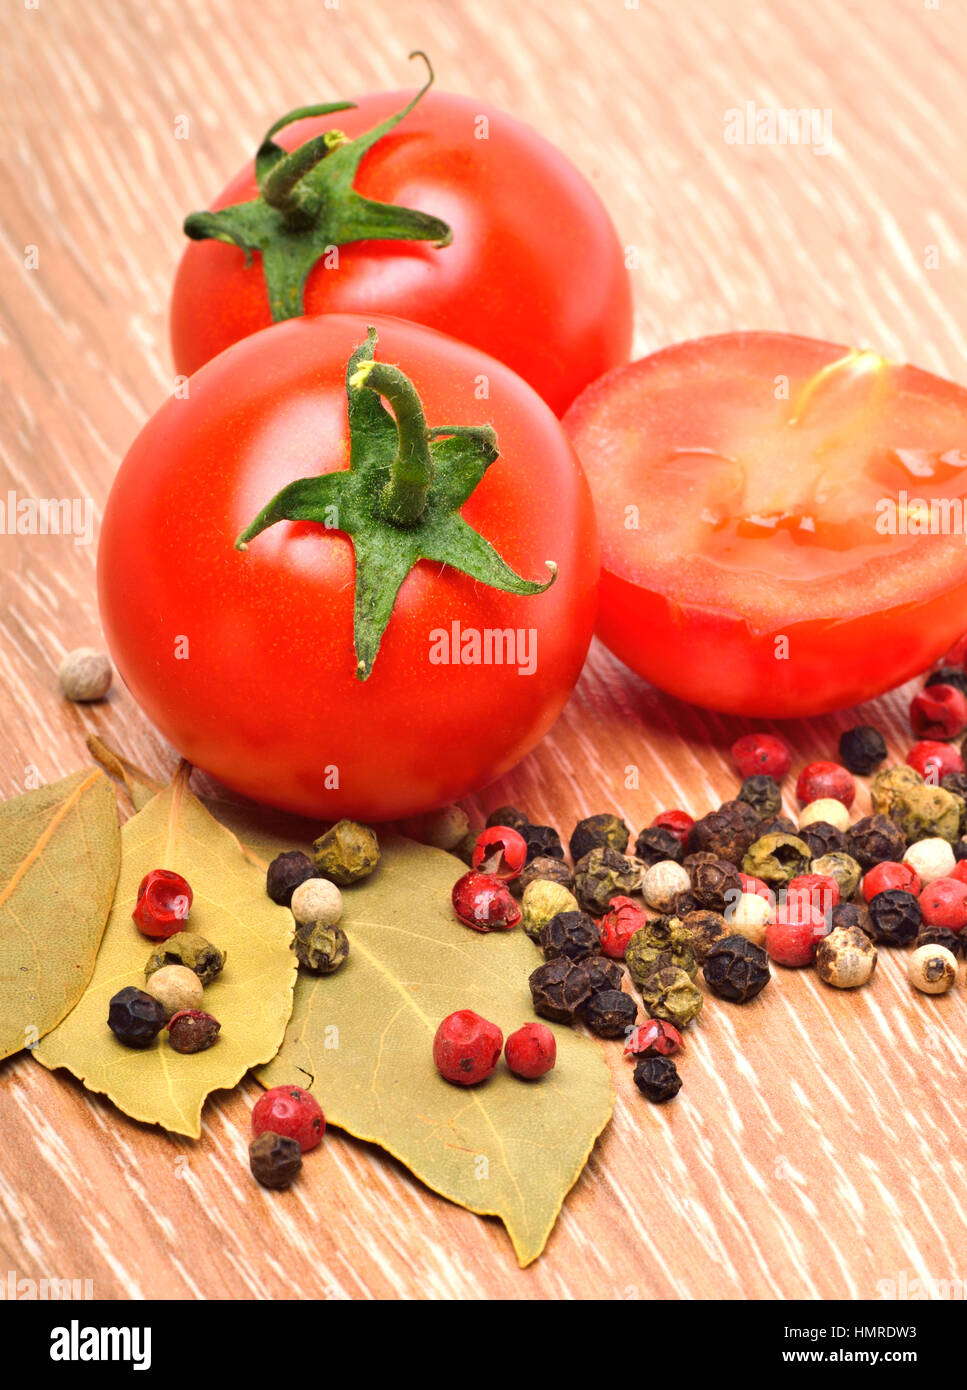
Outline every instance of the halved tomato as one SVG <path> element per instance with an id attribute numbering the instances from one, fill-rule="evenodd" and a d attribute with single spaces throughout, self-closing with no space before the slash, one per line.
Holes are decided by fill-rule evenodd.
<path id="1" fill-rule="evenodd" d="M 592 484 L 601 535 L 603 565 L 598 632 L 605 644 L 637 672 L 670 693 L 713 710 L 781 718 L 817 714 L 867 699 L 925 669 L 967 626 L 967 390 L 921 370 L 831 343 L 777 333 L 749 332 L 710 337 L 674 346 L 604 376 L 577 399 L 564 421 Z"/>

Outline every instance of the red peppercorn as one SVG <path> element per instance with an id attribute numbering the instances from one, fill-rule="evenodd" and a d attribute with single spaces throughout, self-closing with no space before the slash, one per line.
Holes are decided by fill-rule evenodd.
<path id="1" fill-rule="evenodd" d="M 629 1057 L 637 1057 L 651 1055 L 670 1056 L 685 1048 L 681 1033 L 668 1021 L 657 1019 L 648 1019 L 645 1023 L 635 1027 L 629 1032 L 624 1049 L 624 1056 Z"/>
<path id="2" fill-rule="evenodd" d="M 828 798 L 839 800 L 847 808 L 851 806 L 855 798 L 855 783 L 847 769 L 841 765 L 831 762 L 816 762 L 806 766 L 799 775 L 796 788 L 797 797 L 801 805 L 806 805 L 816 800 Z"/>
<path id="3" fill-rule="evenodd" d="M 694 824 L 694 820 L 688 813 L 677 809 L 662 812 L 652 820 L 650 828 L 664 828 L 670 831 L 685 845 L 688 835 Z"/>
<path id="4" fill-rule="evenodd" d="M 783 739 L 768 733 L 753 733 L 740 738 L 732 746 L 732 755 L 743 778 L 759 775 L 766 775 L 781 783 L 791 767 L 791 751 Z"/>
<path id="5" fill-rule="evenodd" d="M 924 926 L 943 927 L 956 933 L 960 933 L 967 924 L 967 884 L 953 876 L 934 880 L 919 894 L 919 901 Z"/>
<path id="6" fill-rule="evenodd" d="M 967 666 L 967 632 L 949 649 L 942 660 L 941 665 L 946 666 L 956 666 L 963 667 Z"/>
<path id="7" fill-rule="evenodd" d="M 921 775 L 929 785 L 938 785 L 943 777 L 953 773 L 962 773 L 965 769 L 963 759 L 955 747 L 949 744 L 936 741 L 926 740 L 917 743 L 907 754 L 906 763 Z"/>
<path id="8" fill-rule="evenodd" d="M 617 896 L 611 899 L 609 911 L 599 922 L 602 953 L 614 959 L 623 959 L 631 936 L 647 922 L 647 913 L 629 897 Z"/>
<path id="9" fill-rule="evenodd" d="M 139 886 L 136 907 L 131 917 L 145 936 L 155 940 L 167 939 L 183 930 L 193 899 L 192 889 L 185 879 L 175 872 L 163 869 L 156 869 L 145 875 Z"/>
<path id="10" fill-rule="evenodd" d="M 536 1079 L 544 1075 L 556 1065 L 556 1040 L 550 1028 L 540 1023 L 532 1022 L 524 1025 L 507 1038 L 504 1051 L 507 1064 L 513 1074 L 524 1079 Z"/>
<path id="11" fill-rule="evenodd" d="M 910 708 L 910 716 L 913 732 L 920 739 L 939 740 L 956 738 L 967 726 L 967 699 L 960 690 L 951 685 L 941 683 L 927 687 L 912 698 Z"/>
<path id="12" fill-rule="evenodd" d="M 762 897 L 771 904 L 773 900 L 773 891 L 762 879 L 740 872 L 739 876 L 743 892 Z"/>
<path id="13" fill-rule="evenodd" d="M 451 1014 L 441 1022 L 434 1037 L 433 1056 L 437 1069 L 446 1080 L 465 1086 L 481 1082 L 491 1075 L 496 1067 L 503 1047 L 503 1036 L 500 1029 L 471 1010 L 462 1010 Z"/>
<path id="14" fill-rule="evenodd" d="M 810 964 L 814 959 L 819 943 L 829 930 L 826 908 L 832 909 L 835 904 L 829 901 L 829 890 L 824 886 L 815 889 L 812 884 L 817 881 L 823 886 L 827 881 L 824 875 L 808 875 L 792 881 L 777 905 L 775 919 L 766 926 L 765 948 L 769 956 L 778 963 L 790 967 L 801 967 Z"/>
<path id="15" fill-rule="evenodd" d="M 264 1132 L 271 1132 L 296 1141 L 304 1153 L 321 1143 L 325 1130 L 324 1113 L 313 1095 L 298 1085 L 275 1087 L 266 1091 L 255 1104 L 251 1116 L 252 1132 L 256 1137 Z"/>
<path id="16" fill-rule="evenodd" d="M 496 929 L 511 929 L 520 922 L 522 914 L 520 906 L 512 896 L 504 881 L 493 875 L 472 870 L 458 879 L 452 891 L 452 902 L 455 914 L 460 922 L 478 931 L 485 932 Z"/>
<path id="17" fill-rule="evenodd" d="M 882 861 L 867 872 L 863 878 L 861 886 L 863 898 L 868 902 L 879 893 L 888 890 L 900 890 L 919 895 L 921 886 L 919 877 L 911 866 L 904 863 L 889 861 Z"/>
<path id="18" fill-rule="evenodd" d="M 472 867 L 505 880 L 513 880 L 519 876 L 525 864 L 527 855 L 527 845 L 523 837 L 517 830 L 504 826 L 494 826 L 486 829 L 478 836 L 472 855 Z"/>
<path id="19" fill-rule="evenodd" d="M 829 911 L 840 902 L 840 891 L 838 883 L 831 875 L 808 874 L 794 877 L 787 886 L 787 902 L 790 895 L 807 898 L 815 910 L 821 913 Z"/>
<path id="20" fill-rule="evenodd" d="M 957 861 L 955 868 L 947 876 L 961 882 L 967 883 L 967 859 Z"/>

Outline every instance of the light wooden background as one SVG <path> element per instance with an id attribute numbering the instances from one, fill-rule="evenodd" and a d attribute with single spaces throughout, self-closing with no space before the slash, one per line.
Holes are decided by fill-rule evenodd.
<path id="1" fill-rule="evenodd" d="M 5 0 L 0 354 L 3 370 L 0 495 L 92 497 L 99 516 L 115 466 L 138 428 L 172 388 L 165 309 L 185 211 L 205 205 L 278 114 L 298 104 L 411 83 L 410 48 L 430 51 L 442 86 L 480 95 L 515 112 L 565 148 L 601 191 L 627 244 L 640 248 L 635 275 L 639 350 L 734 327 L 786 329 L 859 344 L 967 381 L 963 68 L 967 22 L 960 0 L 640 0 L 341 0 L 333 9 L 315 0 Z M 608 1050 L 619 1087 L 615 1119 L 570 1198 L 543 1260 L 521 1273 L 502 1227 L 446 1204 L 377 1151 L 333 1132 L 288 1198 L 262 1192 L 246 1175 L 246 1124 L 254 1083 L 209 1105 L 204 1139 L 195 1146 L 129 1123 L 105 1103 L 22 1057 L 0 1065 L 0 1274 L 92 1278 L 98 1297 L 875 1297 L 881 1281 L 967 1275 L 967 1196 L 964 984 L 940 1001 L 913 995 L 898 962 L 884 952 L 874 986 L 854 997 L 825 989 L 810 973 L 781 971 L 760 1001 L 742 1011 L 711 1001 L 682 1062 L 684 1089 L 673 1106 L 654 1108 L 638 1097 L 616 1044 Z M 481 804 L 513 800 L 566 830 L 577 816 L 617 805 L 636 829 L 669 804 L 700 813 L 734 790 L 726 749 L 743 726 L 661 699 L 598 648 L 553 736 Z M 83 711 L 58 701 L 53 674 L 64 649 L 100 639 L 94 594 L 94 549 L 53 537 L 1 538 L 0 793 L 20 790 L 33 769 L 49 780 L 82 765 L 85 733 L 96 728 L 159 773 L 171 758 L 122 690 L 105 707 Z M 831 110 L 835 151 L 728 146 L 723 113 L 747 102 Z M 834 755 L 836 735 L 856 714 L 786 729 L 803 759 Z M 907 693 L 858 711 L 904 745 Z M 624 768 L 641 766 L 641 791 L 624 791 Z M 189 116 L 190 139 L 174 139 L 176 118 Z"/>

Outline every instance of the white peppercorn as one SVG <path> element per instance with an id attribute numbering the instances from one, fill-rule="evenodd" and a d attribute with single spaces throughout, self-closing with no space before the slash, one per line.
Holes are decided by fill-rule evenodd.
<path id="1" fill-rule="evenodd" d="M 453 851 L 470 831 L 468 815 L 459 805 L 449 805 L 429 813 L 424 817 L 421 836 L 423 843 L 447 851 Z"/>
<path id="2" fill-rule="evenodd" d="M 938 945 L 924 945 L 915 949 L 910 956 L 908 963 L 908 977 L 911 984 L 919 991 L 930 994 L 939 994 L 947 992 L 955 982 L 957 973 L 957 961 L 952 952 L 945 947 Z"/>
<path id="3" fill-rule="evenodd" d="M 742 935 L 754 944 L 761 947 L 765 940 L 767 925 L 774 919 L 774 911 L 769 901 L 763 896 L 753 893 L 742 893 L 734 904 L 727 906 L 724 916 L 731 932 Z"/>
<path id="4" fill-rule="evenodd" d="M 823 982 L 835 988 L 850 989 L 859 987 L 867 983 L 875 970 L 877 958 L 877 948 L 859 926 L 847 926 L 833 929 L 820 943 L 816 955 L 816 970 Z"/>
<path id="5" fill-rule="evenodd" d="M 663 860 L 647 868 L 643 876 L 642 891 L 645 901 L 649 907 L 663 913 L 671 911 L 677 894 L 688 890 L 690 886 L 690 876 L 680 863 L 670 860 Z"/>
<path id="6" fill-rule="evenodd" d="M 293 892 L 290 905 L 295 920 L 300 925 L 318 924 L 324 926 L 332 926 L 340 921 L 343 911 L 343 897 L 338 887 L 329 880 L 318 878 L 310 878 L 303 881 Z"/>
<path id="7" fill-rule="evenodd" d="M 850 827 L 850 814 L 848 808 L 839 800 L 832 798 L 821 798 L 810 803 L 800 812 L 799 823 L 800 829 L 817 822 L 825 822 L 844 832 Z"/>
<path id="8" fill-rule="evenodd" d="M 913 869 L 920 880 L 921 886 L 925 887 L 938 879 L 950 876 L 957 864 L 952 847 L 946 840 L 939 837 L 931 837 L 920 840 L 909 846 L 904 854 L 903 862 Z"/>
<path id="9" fill-rule="evenodd" d="M 82 647 L 69 652 L 64 658 L 58 669 L 58 678 L 61 691 L 66 698 L 75 702 L 89 702 L 102 699 L 110 688 L 113 676 L 111 662 L 107 655 L 93 648 Z"/>
<path id="10" fill-rule="evenodd" d="M 164 1010 L 166 1019 L 181 1011 L 200 1009 L 203 1000 L 204 987 L 197 974 L 186 966 L 176 964 L 163 967 L 150 975 L 145 984 L 144 991 L 158 1001 Z"/>

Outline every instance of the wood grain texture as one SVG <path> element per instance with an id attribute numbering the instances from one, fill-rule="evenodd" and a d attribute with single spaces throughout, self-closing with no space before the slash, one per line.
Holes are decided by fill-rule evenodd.
<path id="1" fill-rule="evenodd" d="M 98 518 L 116 465 L 141 423 L 173 388 L 165 315 L 184 211 L 206 204 L 278 113 L 302 103 L 412 81 L 405 54 L 417 46 L 432 52 L 441 85 L 503 105 L 560 144 L 601 190 L 627 246 L 636 246 L 637 349 L 731 328 L 785 329 L 875 348 L 960 380 L 967 376 L 963 79 L 967 16 L 955 0 L 644 0 L 486 0 L 294 0 L 268 6 L 261 0 L 39 0 L 35 8 L 10 0 L 6 9 L 0 342 L 5 390 L 0 406 L 0 502 L 7 495 L 91 498 Z M 646 1298 L 875 1296 L 879 1280 L 964 1276 L 967 1242 L 964 984 L 940 1000 L 912 995 L 899 959 L 884 951 L 874 985 L 855 997 L 827 990 L 809 973 L 778 970 L 768 993 L 741 1011 L 712 1003 L 689 1036 L 681 1097 L 665 1109 L 642 1103 L 616 1045 L 607 1049 L 618 1087 L 617 1109 L 537 1266 L 520 1272 L 502 1229 L 437 1199 L 379 1151 L 332 1132 L 297 1188 L 280 1199 L 249 1181 L 245 1151 L 252 1082 L 210 1103 L 197 1145 L 122 1120 L 109 1104 L 21 1056 L 0 1066 L 0 1274 L 91 1278 L 98 1297 L 383 1297 Z M 598 647 L 553 735 L 479 804 L 514 800 L 552 824 L 615 805 L 636 828 L 669 804 L 700 812 L 733 791 L 727 746 L 747 725 L 689 709 L 650 690 Z M 65 774 L 85 762 L 84 734 L 96 729 L 159 774 L 171 756 L 122 690 L 103 707 L 77 708 L 57 699 L 54 672 L 65 649 L 100 640 L 94 588 L 95 548 L 59 536 L 2 536 L 0 793 Z M 723 113 L 745 103 L 831 111 L 833 151 L 726 144 Z M 785 729 L 803 759 L 828 755 L 855 712 Z M 860 711 L 904 746 L 906 695 L 900 691 Z M 639 790 L 625 790 L 627 766 L 640 768 Z"/>

